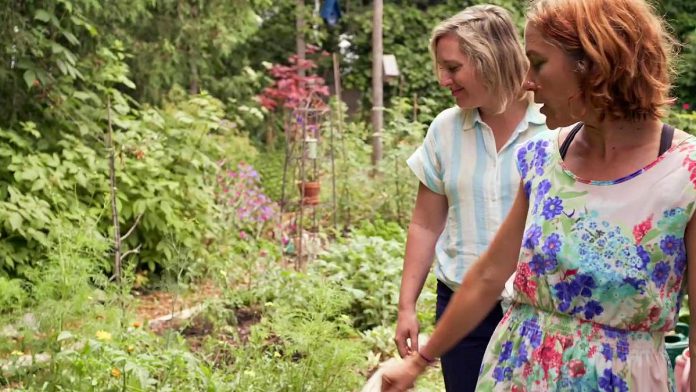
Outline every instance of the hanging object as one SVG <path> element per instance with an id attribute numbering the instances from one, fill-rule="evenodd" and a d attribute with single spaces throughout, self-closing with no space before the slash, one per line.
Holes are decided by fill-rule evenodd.
<path id="1" fill-rule="evenodd" d="M 397 61 L 396 56 L 392 54 L 383 54 L 383 69 L 385 81 L 387 81 L 398 78 L 400 74 Z"/>
<path id="2" fill-rule="evenodd" d="M 338 0 L 325 0 L 321 8 L 320 15 L 329 26 L 333 26 L 336 25 L 341 16 L 340 6 Z"/>
<path id="3" fill-rule="evenodd" d="M 317 157 L 317 139 L 315 138 L 306 138 L 305 141 L 306 150 L 307 158 L 310 159 L 316 159 Z"/>

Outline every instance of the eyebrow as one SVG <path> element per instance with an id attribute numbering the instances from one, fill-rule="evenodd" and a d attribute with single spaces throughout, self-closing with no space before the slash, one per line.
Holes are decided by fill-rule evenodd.
<path id="1" fill-rule="evenodd" d="M 525 53 L 527 57 L 529 57 L 533 55 L 537 56 L 541 56 L 541 54 L 534 50 L 527 50 Z"/>

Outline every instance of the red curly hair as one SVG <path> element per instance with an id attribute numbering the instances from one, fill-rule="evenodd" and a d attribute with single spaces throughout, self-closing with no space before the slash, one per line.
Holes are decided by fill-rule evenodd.
<path id="1" fill-rule="evenodd" d="M 532 24 L 552 43 L 562 49 L 575 60 L 583 99 L 599 112 L 602 118 L 609 117 L 613 119 L 635 119 L 658 118 L 665 116 L 665 106 L 675 101 L 669 96 L 674 71 L 673 64 L 676 42 L 668 32 L 662 19 L 657 16 L 652 6 L 644 0 L 533 0 L 527 12 L 528 22 Z"/>

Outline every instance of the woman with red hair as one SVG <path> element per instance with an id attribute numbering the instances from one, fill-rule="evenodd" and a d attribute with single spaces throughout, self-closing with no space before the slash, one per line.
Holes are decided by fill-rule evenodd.
<path id="1" fill-rule="evenodd" d="M 485 254 L 470 268 L 461 285 L 468 288 L 457 292 L 427 344 L 400 364 L 383 372 L 383 391 L 405 391 L 426 366 L 474 327 L 493 305 L 507 278 L 516 270 L 514 302 L 497 327 L 484 355 L 477 391 L 665 391 L 674 389 L 663 335 L 674 328 L 680 303 L 687 287 L 696 299 L 696 139 L 660 121 L 669 102 L 673 42 L 653 8 L 644 0 L 536 0 L 530 6 L 525 34 L 526 53 L 531 65 L 525 83 L 554 131 L 542 133 L 521 146 L 516 154 L 521 183 L 514 206 Z M 691 305 L 692 325 L 696 325 L 696 305 Z"/>

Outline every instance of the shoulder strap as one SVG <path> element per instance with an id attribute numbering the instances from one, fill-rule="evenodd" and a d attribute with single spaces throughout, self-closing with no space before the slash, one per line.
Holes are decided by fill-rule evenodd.
<path id="1" fill-rule="evenodd" d="M 658 155 L 658 157 L 664 154 L 671 147 L 674 133 L 674 128 L 667 124 L 663 124 L 661 135 L 660 145 Z"/>
<path id="2" fill-rule="evenodd" d="M 560 148 L 560 154 L 562 159 L 564 159 L 566 155 L 572 141 L 578 132 L 579 132 L 583 125 L 583 123 L 578 123 L 569 133 L 566 138 L 562 144 Z"/>

